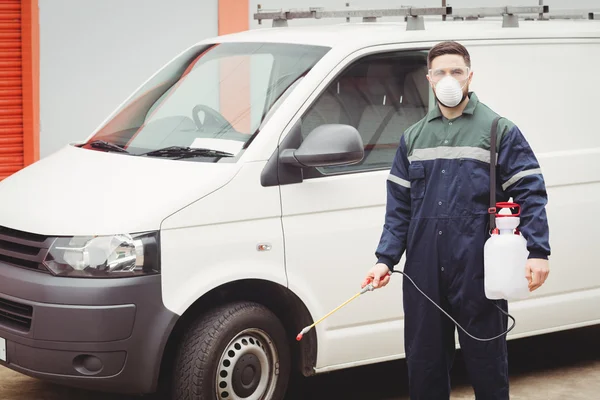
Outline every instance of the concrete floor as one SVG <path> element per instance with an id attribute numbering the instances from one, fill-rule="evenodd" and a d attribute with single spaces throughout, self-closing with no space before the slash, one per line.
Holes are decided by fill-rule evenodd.
<path id="1" fill-rule="evenodd" d="M 511 399 L 518 400 L 588 400 L 600 397 L 600 326 L 576 330 L 552 334 L 509 342 L 509 348 L 511 384 Z M 403 360 L 371 366 L 357 368 L 306 379 L 301 383 L 295 393 L 289 396 L 289 400 L 338 400 L 408 400 L 406 386 L 406 366 Z M 0 400 L 131 400 L 139 398 L 81 391 L 49 384 L 17 374 L 5 368 L 0 367 Z M 453 388 L 452 400 L 470 400 L 475 399 L 469 386 L 459 351 L 453 372 Z"/>

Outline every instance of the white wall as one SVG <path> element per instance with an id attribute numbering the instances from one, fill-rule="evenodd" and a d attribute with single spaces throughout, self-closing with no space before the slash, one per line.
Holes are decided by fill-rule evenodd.
<path id="1" fill-rule="evenodd" d="M 218 0 L 39 0 L 40 14 L 40 156 L 44 157 L 70 142 L 86 138 L 133 90 L 171 58 L 187 47 L 204 38 L 217 35 Z"/>

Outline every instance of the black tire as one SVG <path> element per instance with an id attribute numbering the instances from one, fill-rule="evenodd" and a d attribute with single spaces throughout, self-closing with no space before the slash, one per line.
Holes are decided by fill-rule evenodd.
<path id="1" fill-rule="evenodd" d="M 285 330 L 278 318 L 267 308 L 259 304 L 251 302 L 236 302 L 221 306 L 210 311 L 195 320 L 187 329 L 179 346 L 175 362 L 171 396 L 173 400 L 233 400 L 238 399 L 283 400 L 288 385 L 290 373 L 290 343 L 287 339 Z M 278 374 L 271 372 L 277 368 L 274 359 L 278 359 Z M 261 388 L 267 382 L 274 382 L 267 386 L 266 392 Z M 240 338 L 240 334 L 250 329 L 255 331 L 246 333 Z M 277 354 L 265 355 L 273 352 Z M 265 365 L 265 358 L 269 360 Z M 259 392 L 263 394 L 257 398 Z"/>

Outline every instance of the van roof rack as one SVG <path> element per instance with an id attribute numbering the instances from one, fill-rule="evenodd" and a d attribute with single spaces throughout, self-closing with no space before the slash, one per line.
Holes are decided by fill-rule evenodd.
<path id="1" fill-rule="evenodd" d="M 555 20 L 559 19 L 564 20 L 600 20 L 600 13 L 596 12 L 589 12 L 584 11 L 577 13 L 573 12 L 565 13 L 550 13 L 543 19 L 548 20 Z M 524 18 L 527 20 L 532 20 L 532 18 Z"/>
<path id="2" fill-rule="evenodd" d="M 518 27 L 519 15 L 537 14 L 539 19 L 544 19 L 544 15 L 549 13 L 549 5 L 540 5 L 538 6 L 515 6 L 493 7 L 479 7 L 455 9 L 452 15 L 454 20 L 475 20 L 481 18 L 503 16 L 503 27 Z"/>
<path id="3" fill-rule="evenodd" d="M 330 10 L 320 7 L 314 7 L 306 9 L 273 9 L 269 10 L 263 9 L 259 3 L 254 18 L 260 24 L 265 20 L 273 20 L 272 27 L 288 27 L 288 20 L 299 19 L 345 18 L 347 23 L 352 18 L 362 18 L 363 22 L 376 22 L 378 18 L 402 16 L 407 23 L 407 30 L 425 30 L 424 16 L 441 16 L 444 21 L 448 15 L 450 20 L 475 20 L 486 17 L 503 17 L 502 27 L 519 27 L 519 16 L 526 20 L 539 20 L 562 19 L 579 19 L 600 20 L 600 12 L 588 12 L 583 10 L 579 13 L 562 13 L 550 14 L 549 5 L 543 5 L 544 0 L 540 0 L 538 6 L 514 6 L 461 8 L 445 7 L 446 1 L 442 1 L 443 7 L 424 7 L 418 8 L 403 6 L 392 8 L 370 9 L 371 8 L 359 9 L 349 8 L 351 4 L 347 3 L 345 9 Z"/>
<path id="4" fill-rule="evenodd" d="M 563 10 L 559 10 L 551 13 L 546 5 L 539 14 L 537 18 L 530 14 L 537 14 L 534 7 L 498 7 L 476 8 L 469 8 L 453 9 L 453 20 L 475 20 L 486 17 L 503 15 L 505 18 L 505 24 L 507 19 L 506 15 L 522 15 L 522 18 L 527 21 L 540 20 L 581 20 L 585 19 L 594 20 L 600 20 L 600 12 L 594 11 L 590 12 L 584 9 L 578 11 L 568 10 L 568 13 Z M 518 20 L 514 19 L 514 26 L 518 26 Z M 504 9 L 504 14 L 501 13 L 501 9 Z"/>
<path id="5" fill-rule="evenodd" d="M 350 18 L 362 17 L 363 22 L 376 22 L 377 18 L 386 17 L 403 16 L 407 22 L 407 30 L 424 30 L 424 24 L 423 16 L 443 16 L 452 14 L 452 7 L 426 7 L 422 8 L 406 7 L 379 9 L 355 9 L 329 10 L 315 7 L 307 9 L 271 10 L 263 10 L 261 5 L 258 3 L 257 11 L 254 15 L 254 19 L 261 25 L 263 20 L 273 20 L 273 27 L 288 27 L 288 20 L 295 19 L 302 19 L 345 18 L 348 23 Z M 345 6 L 349 7 L 348 2 Z"/>

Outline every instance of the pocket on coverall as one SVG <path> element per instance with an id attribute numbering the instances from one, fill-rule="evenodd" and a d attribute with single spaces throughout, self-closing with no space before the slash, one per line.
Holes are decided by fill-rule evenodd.
<path id="1" fill-rule="evenodd" d="M 410 191 L 411 195 L 411 199 L 416 200 L 423 199 L 425 192 L 425 170 L 424 165 L 418 162 L 414 162 L 409 165 L 408 172 L 409 178 L 411 185 L 411 189 Z"/>

